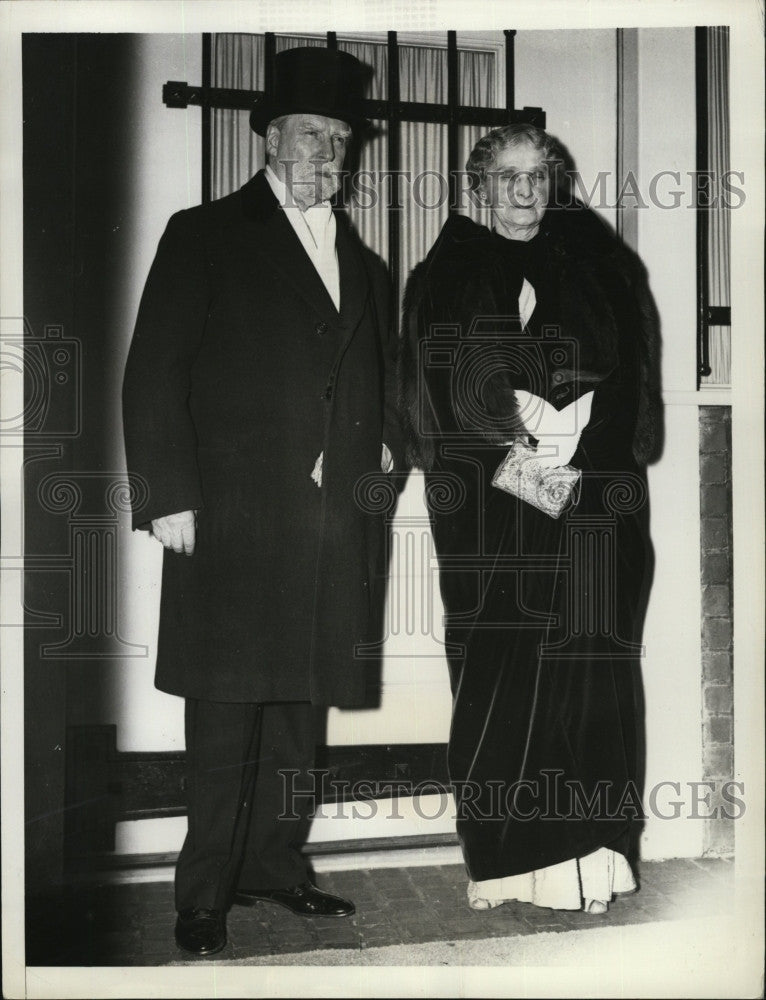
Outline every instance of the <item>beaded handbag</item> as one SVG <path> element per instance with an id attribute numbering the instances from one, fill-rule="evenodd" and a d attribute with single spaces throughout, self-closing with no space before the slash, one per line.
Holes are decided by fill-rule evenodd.
<path id="1" fill-rule="evenodd" d="M 550 468 L 542 464 L 537 457 L 536 449 L 517 439 L 492 478 L 492 485 L 521 499 L 553 518 L 558 518 L 569 502 L 581 478 L 581 471 L 570 465 Z"/>

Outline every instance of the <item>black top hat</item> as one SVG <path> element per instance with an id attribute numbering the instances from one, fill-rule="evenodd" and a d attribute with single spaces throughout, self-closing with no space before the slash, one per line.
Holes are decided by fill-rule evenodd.
<path id="1" fill-rule="evenodd" d="M 344 121 L 355 130 L 369 126 L 370 121 L 362 116 L 360 109 L 364 88 L 364 66 L 352 55 L 343 51 L 317 47 L 299 47 L 277 53 L 274 63 L 274 92 L 258 98 L 250 114 L 250 126 L 259 135 L 265 135 L 267 126 L 273 119 L 290 114 L 311 113 Z"/>

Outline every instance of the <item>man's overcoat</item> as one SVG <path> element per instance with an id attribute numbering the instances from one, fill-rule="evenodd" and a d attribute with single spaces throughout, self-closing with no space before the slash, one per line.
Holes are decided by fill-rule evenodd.
<path id="1" fill-rule="evenodd" d="M 123 392 L 127 462 L 142 494 L 134 508 L 134 527 L 147 527 L 152 519 L 183 510 L 197 510 L 197 546 L 192 557 L 165 550 L 156 683 L 161 690 L 186 697 L 220 701 L 310 700 L 319 705 L 355 706 L 363 701 L 365 672 L 358 645 L 376 640 L 383 594 L 384 515 L 375 506 L 383 440 L 398 455 L 387 281 L 381 262 L 358 241 L 343 213 L 336 212 L 341 308 L 337 310 L 261 171 L 242 189 L 218 201 L 177 213 L 170 219 L 147 280 L 127 364 Z M 310 478 L 320 453 L 324 453 L 321 489 Z"/>

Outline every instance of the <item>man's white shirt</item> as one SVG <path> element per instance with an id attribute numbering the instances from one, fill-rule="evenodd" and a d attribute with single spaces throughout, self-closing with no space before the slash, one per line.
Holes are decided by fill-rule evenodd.
<path id="1" fill-rule="evenodd" d="M 264 173 L 287 218 L 318 273 L 336 308 L 340 310 L 340 292 L 339 269 L 336 246 L 336 221 L 329 201 L 322 201 L 302 211 L 289 197 L 286 186 L 277 176 L 268 164 Z"/>

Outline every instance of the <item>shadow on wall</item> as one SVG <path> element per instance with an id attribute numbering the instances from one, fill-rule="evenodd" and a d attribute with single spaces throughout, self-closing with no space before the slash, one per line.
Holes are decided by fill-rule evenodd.
<path id="1" fill-rule="evenodd" d="M 119 536 L 127 505 L 119 410 L 122 357 L 120 304 L 124 301 L 126 242 L 130 235 L 129 199 L 135 127 L 132 99 L 138 37 L 130 34 L 26 34 L 23 39 L 24 308 L 27 322 L 25 403 L 27 411 L 24 526 L 26 551 L 25 718 L 27 846 L 27 892 L 34 893 L 62 877 L 64 825 L 79 807 L 65 799 L 66 728 L 75 716 L 107 717 L 114 710 L 114 673 L 122 657 L 136 654 L 118 635 Z"/>

